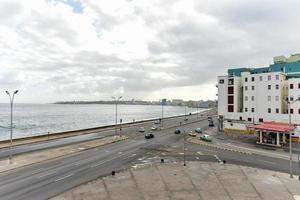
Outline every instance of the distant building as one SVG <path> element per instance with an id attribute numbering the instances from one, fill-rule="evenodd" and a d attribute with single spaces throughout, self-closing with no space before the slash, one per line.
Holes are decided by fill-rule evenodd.
<path id="1" fill-rule="evenodd" d="M 171 104 L 174 105 L 180 106 L 184 105 L 184 101 L 181 99 L 172 99 L 172 100 Z"/>

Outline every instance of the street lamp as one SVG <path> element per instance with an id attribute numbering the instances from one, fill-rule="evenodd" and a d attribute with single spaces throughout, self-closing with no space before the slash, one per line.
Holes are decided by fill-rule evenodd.
<path id="1" fill-rule="evenodd" d="M 185 142 L 185 138 L 186 134 L 184 129 L 183 132 L 183 151 L 184 149 L 183 158 L 184 166 L 186 166 L 186 153 Z"/>
<path id="2" fill-rule="evenodd" d="M 292 161 L 292 134 L 290 130 L 289 132 L 289 145 L 290 161 L 290 178 L 293 178 Z M 296 99 L 297 100 L 291 101 L 290 102 L 289 97 L 285 98 L 287 99 L 283 99 L 287 102 L 288 106 L 289 122 L 289 128 L 291 125 L 291 111 L 290 113 L 291 108 L 291 104 L 292 104 L 300 100 L 300 98 Z"/>
<path id="3" fill-rule="evenodd" d="M 112 96 L 112 99 L 115 100 L 116 106 L 116 108 L 115 115 L 116 113 L 115 118 L 115 135 L 117 135 L 117 109 L 118 101 L 123 97 L 121 96 L 118 97 Z"/>
<path id="4" fill-rule="evenodd" d="M 18 90 L 15 90 L 12 95 L 11 95 L 9 91 L 5 91 L 6 93 L 7 94 L 8 94 L 10 100 L 11 114 L 10 129 L 10 141 L 9 156 L 9 162 L 11 165 L 12 161 L 12 135 L 13 129 L 12 125 L 13 115 L 13 103 L 15 94 L 19 93 L 18 92 Z"/>

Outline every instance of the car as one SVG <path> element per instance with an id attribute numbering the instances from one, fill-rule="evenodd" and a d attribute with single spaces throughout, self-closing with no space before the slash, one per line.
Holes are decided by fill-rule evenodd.
<path id="1" fill-rule="evenodd" d="M 175 129 L 174 134 L 180 134 L 181 133 L 180 129 Z"/>
<path id="2" fill-rule="evenodd" d="M 184 121 L 188 121 L 188 118 L 186 117 L 185 116 Z"/>
<path id="3" fill-rule="evenodd" d="M 140 127 L 139 130 L 139 132 L 144 133 L 142 132 L 146 132 L 145 131 L 144 127 Z"/>
<path id="4" fill-rule="evenodd" d="M 190 131 L 188 134 L 189 136 L 196 137 L 196 133 L 194 131 Z"/>
<path id="5" fill-rule="evenodd" d="M 162 120 L 156 120 L 155 119 L 154 124 L 160 124 L 160 121 Z"/>
<path id="6" fill-rule="evenodd" d="M 202 133 L 202 129 L 200 128 L 196 128 L 195 131 L 197 133 Z"/>
<path id="7" fill-rule="evenodd" d="M 146 133 L 145 135 L 145 139 L 149 139 L 154 138 L 154 135 L 151 133 Z"/>
<path id="8" fill-rule="evenodd" d="M 200 135 L 200 140 L 207 141 L 207 142 L 211 142 L 212 140 L 210 136 L 206 134 L 205 134 L 201 136 Z"/>
<path id="9" fill-rule="evenodd" d="M 208 116 L 208 121 L 211 121 L 212 119 L 212 117 L 210 116 Z"/>
<path id="10" fill-rule="evenodd" d="M 213 120 L 210 120 L 209 123 L 209 127 L 213 127 L 214 125 L 214 124 Z"/>
<path id="11" fill-rule="evenodd" d="M 156 126 L 152 126 L 151 129 L 153 131 L 158 130 L 158 127 Z"/>

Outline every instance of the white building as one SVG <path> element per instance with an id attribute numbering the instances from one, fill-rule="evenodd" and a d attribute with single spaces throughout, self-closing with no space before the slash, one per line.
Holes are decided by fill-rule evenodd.
<path id="1" fill-rule="evenodd" d="M 229 69 L 227 75 L 218 77 L 218 115 L 226 129 L 229 123 L 232 125 L 232 121 L 243 123 L 250 123 L 257 124 L 263 122 L 281 122 L 288 123 L 289 121 L 287 97 L 291 103 L 291 122 L 294 124 L 300 124 L 300 101 L 297 100 L 300 98 L 300 54 L 295 54 L 287 58 L 283 56 L 274 57 L 274 63 L 267 67 L 253 68 L 245 68 Z"/>

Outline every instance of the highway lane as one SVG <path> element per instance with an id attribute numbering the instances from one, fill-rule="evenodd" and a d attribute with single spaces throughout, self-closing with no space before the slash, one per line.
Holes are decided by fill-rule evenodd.
<path id="1" fill-rule="evenodd" d="M 12 149 L 12 154 L 15 155 L 34 151 L 39 150 L 51 148 L 64 146 L 69 144 L 73 144 L 82 142 L 89 141 L 115 135 L 115 128 L 111 128 L 92 133 L 64 138 L 40 142 L 23 145 L 15 146 Z M 180 125 L 180 121 L 182 125 L 183 125 L 195 122 L 199 120 L 205 120 L 206 116 L 201 117 L 200 115 L 205 115 L 205 112 L 198 115 L 194 115 L 188 116 L 189 120 L 184 122 L 184 117 L 167 118 L 163 120 L 164 128 L 172 128 Z M 121 133 L 130 137 L 135 136 L 134 134 L 138 134 L 138 130 L 140 127 L 144 127 L 146 132 L 150 131 L 152 126 L 160 126 L 160 124 L 154 124 L 154 121 L 148 121 L 150 122 L 138 123 L 131 126 L 123 126 Z M 9 148 L 0 148 L 0 158 L 4 158 L 9 156 Z M 118 128 L 118 135 L 120 131 Z"/>
<path id="2" fill-rule="evenodd" d="M 131 165 L 131 162 L 144 155 L 148 148 L 162 144 L 170 144 L 180 140 L 181 136 L 174 134 L 174 128 L 170 128 L 154 132 L 155 138 L 151 140 L 145 140 L 143 134 L 137 134 L 134 139 L 126 140 L 121 142 L 103 146 L 49 161 L 37 164 L 27 167 L 20 168 L 0 175 L 0 193 L 1 199 L 46 199 L 82 183 L 92 180 L 100 176 L 106 175 L 113 170 L 118 170 L 123 169 Z M 194 127 L 207 127 L 208 124 L 207 119 L 199 122 L 183 125 L 187 129 L 194 129 Z"/>

